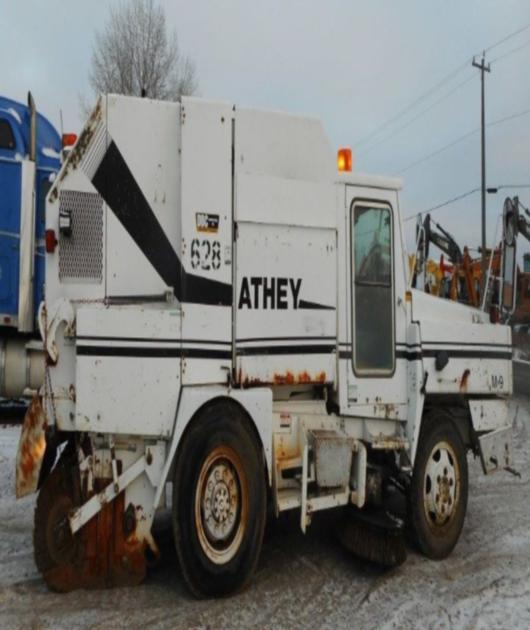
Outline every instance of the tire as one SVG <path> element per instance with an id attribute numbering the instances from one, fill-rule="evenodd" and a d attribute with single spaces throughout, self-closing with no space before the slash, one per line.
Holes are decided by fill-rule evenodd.
<path id="1" fill-rule="evenodd" d="M 66 592 L 72 589 L 71 580 L 65 578 L 70 572 L 72 564 L 76 560 L 79 550 L 79 542 L 78 537 L 71 534 L 67 516 L 74 507 L 72 486 L 67 467 L 59 463 L 51 473 L 44 481 L 38 494 L 34 516 L 34 531 L 33 538 L 35 563 L 49 588 L 57 592 Z"/>
<path id="2" fill-rule="evenodd" d="M 409 494 L 409 514 L 412 540 L 423 555 L 433 559 L 442 559 L 448 556 L 455 546 L 461 533 L 466 513 L 468 493 L 468 474 L 466 452 L 463 442 L 448 413 L 442 410 L 433 410 L 424 416 Z"/>
<path id="3" fill-rule="evenodd" d="M 173 525 L 176 550 L 183 576 L 192 594 L 199 598 L 226 595 L 242 589 L 249 581 L 256 567 L 262 545 L 266 515 L 266 487 L 262 451 L 243 412 L 230 403 L 220 402 L 203 411 L 183 437 L 175 469 L 173 488 Z"/>

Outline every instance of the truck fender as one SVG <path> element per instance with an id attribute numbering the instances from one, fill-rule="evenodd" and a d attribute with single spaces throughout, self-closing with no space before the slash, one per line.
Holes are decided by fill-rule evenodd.
<path id="1" fill-rule="evenodd" d="M 176 417 L 173 434 L 167 450 L 167 456 L 155 497 L 155 505 L 159 504 L 165 484 L 170 474 L 181 439 L 186 429 L 199 410 L 208 404 L 222 399 L 232 401 L 241 407 L 249 417 L 260 440 L 263 449 L 269 485 L 272 480 L 272 392 L 269 388 L 235 389 L 219 386 L 206 386 L 204 387 L 186 387 L 182 388 L 177 408 Z"/>
<path id="2" fill-rule="evenodd" d="M 45 345 L 45 351 L 48 355 L 51 361 L 55 364 L 58 358 L 58 351 L 55 339 L 58 327 L 63 322 L 66 326 L 68 331 L 73 331 L 75 319 L 75 313 L 71 302 L 64 297 L 54 302 L 48 313 L 45 302 L 40 303 L 38 314 L 38 321 L 40 333 Z"/>

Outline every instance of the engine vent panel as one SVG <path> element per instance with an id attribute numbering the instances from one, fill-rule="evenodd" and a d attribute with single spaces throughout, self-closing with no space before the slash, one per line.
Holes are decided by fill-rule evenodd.
<path id="1" fill-rule="evenodd" d="M 71 233 L 67 235 L 63 233 L 59 233 L 59 277 L 60 281 L 94 282 L 101 283 L 103 279 L 103 200 L 100 194 L 75 191 L 60 190 L 59 207 L 60 215 L 69 215 L 71 220 Z"/>

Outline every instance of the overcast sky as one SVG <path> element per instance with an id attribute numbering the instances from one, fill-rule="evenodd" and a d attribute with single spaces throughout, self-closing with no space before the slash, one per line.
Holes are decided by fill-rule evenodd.
<path id="1" fill-rule="evenodd" d="M 200 95 L 246 105 L 320 116 L 334 146 L 352 145 L 356 170 L 392 175 L 477 128 L 480 121 L 480 88 L 478 71 L 471 68 L 471 57 L 530 22 L 530 0 L 329 0 L 318 2 L 288 0 L 259 2 L 247 0 L 201 1 L 163 0 L 169 26 L 177 30 L 181 49 L 196 62 Z M 78 95 L 89 93 L 87 80 L 94 34 L 106 21 L 111 0 L 0 0 L 0 60 L 0 93 L 24 101 L 30 88 L 41 111 L 57 124 L 61 108 L 66 130 L 78 131 L 82 123 Z M 402 211 L 407 216 L 480 186 L 480 134 L 475 134 L 403 173 Z M 487 121 L 492 122 L 530 109 L 530 28 L 488 52 L 487 59 L 507 55 L 492 64 L 487 80 Z M 530 113 L 487 129 L 487 185 L 530 184 Z M 480 236 L 480 194 L 476 193 L 435 213 L 436 218 L 464 244 L 478 245 Z M 469 63 L 438 91 L 407 114 L 362 144 L 361 140 L 467 61 Z M 503 191 L 488 198 L 488 241 L 492 242 L 495 220 L 506 194 L 519 194 L 523 203 L 530 206 L 530 189 Z"/>

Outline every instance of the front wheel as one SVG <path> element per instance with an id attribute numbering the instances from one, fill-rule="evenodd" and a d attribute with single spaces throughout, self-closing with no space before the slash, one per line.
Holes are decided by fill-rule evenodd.
<path id="1" fill-rule="evenodd" d="M 432 410 L 423 420 L 410 489 L 409 502 L 410 521 L 412 537 L 420 551 L 426 556 L 433 559 L 442 559 L 449 555 L 458 541 L 463 525 L 467 506 L 468 488 L 468 473 L 465 447 L 459 434 L 447 413 L 440 410 Z"/>
<path id="2" fill-rule="evenodd" d="M 199 597 L 224 595 L 242 589 L 250 578 L 256 566 L 262 544 L 266 512 L 266 488 L 262 452 L 249 425 L 249 421 L 236 406 L 226 403 L 219 403 L 202 412 L 185 435 L 180 446 L 173 484 L 173 522 L 176 550 L 184 577 L 192 593 Z"/>

